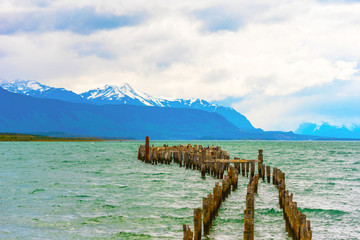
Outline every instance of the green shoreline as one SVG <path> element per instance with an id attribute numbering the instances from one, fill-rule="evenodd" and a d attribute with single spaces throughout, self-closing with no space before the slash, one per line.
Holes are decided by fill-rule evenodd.
<path id="1" fill-rule="evenodd" d="M 105 141 L 104 139 L 88 137 L 54 137 L 38 135 L 23 134 L 11 133 L 0 133 L 0 142 L 1 142 L 7 141 L 5 142 L 13 141 L 19 141 L 40 142 L 54 142 L 58 141 L 59 142 L 61 141 L 68 142 L 97 141 Z"/>

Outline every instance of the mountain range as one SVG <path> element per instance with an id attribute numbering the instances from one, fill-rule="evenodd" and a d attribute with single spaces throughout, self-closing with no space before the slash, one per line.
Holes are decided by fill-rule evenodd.
<path id="1" fill-rule="evenodd" d="M 326 137 L 347 138 L 359 139 L 360 137 L 360 127 L 359 125 L 355 125 L 350 128 L 347 127 L 343 125 L 341 126 L 332 125 L 326 122 L 319 124 L 318 124 L 306 122 L 301 124 L 295 132 L 295 133 L 316 136 Z"/>
<path id="2" fill-rule="evenodd" d="M 12 93 L 0 88 L 0 132 L 31 133 L 45 133 L 60 132 L 69 133 L 79 136 L 96 136 L 110 138 L 128 138 L 143 139 L 145 135 L 149 135 L 154 139 L 199 139 L 204 138 L 227 139 L 233 139 L 237 138 L 241 135 L 241 131 L 223 117 L 218 114 L 193 109 L 161 108 L 120 104 L 97 105 L 82 103 L 74 103 L 51 99 L 38 98 Z"/>
<path id="3" fill-rule="evenodd" d="M 100 105 L 109 104 L 123 104 L 141 106 L 147 106 L 169 108 L 181 108 L 196 109 L 220 114 L 237 127 L 242 130 L 250 132 L 261 132 L 261 129 L 255 129 L 247 118 L 243 115 L 239 113 L 234 109 L 229 107 L 225 107 L 210 103 L 202 99 L 176 99 L 172 100 L 163 98 L 158 98 L 134 89 L 127 83 L 125 83 L 120 86 L 106 85 L 102 88 L 99 88 L 78 94 L 63 88 L 56 88 L 44 85 L 38 82 L 34 81 L 17 80 L 12 82 L 7 82 L 0 84 L 0 87 L 8 91 L 25 95 L 39 98 L 54 99 L 76 103 L 88 103 Z"/>
<path id="4" fill-rule="evenodd" d="M 0 132 L 33 133 L 54 136 L 85 136 L 109 138 L 130 138 L 141 139 L 146 135 L 150 135 L 154 139 L 244 139 L 289 140 L 314 140 L 326 137 L 359 138 L 359 128 L 352 130 L 341 128 L 330 131 L 331 125 L 318 126 L 310 123 L 302 124 L 295 132 L 267 131 L 254 128 L 247 118 L 232 108 L 212 104 L 202 99 L 172 99 L 158 98 L 134 89 L 127 82 L 120 86 L 106 85 L 102 88 L 93 89 L 80 94 L 61 88 L 47 86 L 35 81 L 18 80 L 13 82 L 5 82 L 0 84 Z"/>

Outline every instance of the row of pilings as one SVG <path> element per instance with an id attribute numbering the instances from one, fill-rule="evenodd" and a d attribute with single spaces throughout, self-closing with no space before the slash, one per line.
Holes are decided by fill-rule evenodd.
<path id="1" fill-rule="evenodd" d="M 249 240 L 253 240 L 254 238 L 254 228 L 255 202 L 255 193 L 257 193 L 259 176 L 258 174 L 255 174 L 254 177 L 250 177 L 250 180 L 247 186 L 246 205 L 246 207 L 244 211 L 244 226 L 243 239 Z"/>
<path id="2" fill-rule="evenodd" d="M 194 208 L 194 233 L 188 225 L 183 224 L 183 240 L 200 240 L 202 235 L 208 235 L 213 221 L 217 215 L 222 202 L 231 194 L 231 190 L 236 191 L 238 183 L 238 176 L 249 177 L 249 184 L 247 185 L 246 208 L 244 211 L 244 239 L 253 240 L 254 236 L 255 195 L 258 190 L 258 183 L 260 178 L 264 182 L 271 183 L 271 166 L 266 166 L 263 162 L 263 152 L 260 148 L 257 160 L 248 160 L 236 158 L 230 159 L 229 154 L 218 146 L 210 146 L 206 147 L 194 145 L 189 145 L 169 146 L 165 144 L 161 147 L 150 147 L 149 143 L 149 139 L 147 136 L 145 145 L 141 145 L 138 150 L 138 159 L 146 163 L 154 165 L 160 164 L 169 164 L 173 162 L 187 169 L 192 169 L 199 170 L 203 179 L 208 174 L 218 179 L 222 179 L 221 186 L 219 182 L 215 183 L 212 193 L 203 198 L 203 203 L 202 208 Z M 285 188 L 285 174 L 277 168 L 273 168 L 272 181 L 275 186 L 279 189 L 279 204 L 282 209 L 288 233 L 295 240 L 310 240 L 312 236 L 309 219 L 306 222 L 306 216 L 297 209 L 297 203 L 292 201 L 293 194 L 289 195 L 288 191 Z M 257 162 L 258 173 L 255 175 L 255 163 Z"/>
<path id="3" fill-rule="evenodd" d="M 286 190 L 285 178 L 285 174 L 279 169 L 273 167 L 273 184 L 278 188 L 279 192 L 279 205 L 283 210 L 283 214 L 286 224 L 286 228 L 289 234 L 293 239 L 298 240 L 308 240 L 312 239 L 312 233 L 310 220 L 306 220 L 306 215 L 301 212 L 297 207 L 297 202 L 293 202 L 293 193 L 289 194 L 289 190 Z"/>
<path id="4" fill-rule="evenodd" d="M 194 208 L 194 238 L 190 235 L 184 232 L 184 240 L 200 240 L 202 235 L 202 225 L 203 227 L 203 231 L 204 235 L 208 235 L 214 219 L 218 216 L 218 212 L 222 204 L 231 193 L 231 191 L 235 191 L 237 188 L 237 181 L 235 182 L 233 178 L 226 175 L 222 181 L 222 185 L 219 184 L 219 182 L 216 182 L 212 193 L 209 193 L 203 200 L 202 208 Z M 233 169 L 229 169 L 229 172 L 233 172 L 233 174 L 236 174 L 237 169 L 231 168 Z M 184 230 L 186 225 L 183 225 Z"/>

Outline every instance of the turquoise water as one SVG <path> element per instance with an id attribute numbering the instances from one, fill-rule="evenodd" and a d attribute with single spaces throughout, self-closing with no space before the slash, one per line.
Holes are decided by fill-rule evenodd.
<path id="1" fill-rule="evenodd" d="M 137 147 L 144 142 L 86 142 L 64 143 L 60 142 L 42 143 L 31 142 L 27 143 L 0 143 L 0 239 L 182 239 L 182 224 L 188 224 L 193 228 L 193 208 L 201 206 L 203 197 L 209 193 L 217 180 L 207 176 L 205 180 L 200 178 L 200 172 L 196 170 L 187 170 L 176 165 L 149 165 L 137 160 Z M 294 200 L 311 221 L 313 234 L 313 239 L 360 239 L 360 142 L 288 142 L 266 141 L 195 141 L 190 144 L 218 145 L 229 152 L 231 156 L 252 159 L 257 158 L 257 149 L 264 148 L 264 164 L 282 169 L 286 174 L 287 189 L 294 194 Z M 285 230 L 285 223 L 278 205 L 277 189 L 273 185 L 260 182 L 255 204 L 255 239 L 290 239 Z M 231 194 L 223 205 L 207 239 L 242 239 L 244 209 L 247 179 L 239 176 L 239 189 Z M 166 143 L 170 145 L 186 144 L 190 142 L 155 141 L 150 144 L 159 145 Z"/>

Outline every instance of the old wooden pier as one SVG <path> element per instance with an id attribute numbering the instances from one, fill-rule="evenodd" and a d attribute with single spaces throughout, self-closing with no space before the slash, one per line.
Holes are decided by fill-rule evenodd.
<path id="1" fill-rule="evenodd" d="M 141 145 L 138 150 L 138 159 L 142 161 L 153 165 L 162 164 L 171 164 L 172 162 L 188 169 L 195 169 L 200 171 L 203 178 L 208 174 L 218 179 L 222 179 L 221 185 L 217 181 L 212 191 L 207 196 L 203 198 L 202 208 L 194 208 L 194 227 L 192 232 L 189 225 L 183 224 L 183 240 L 200 240 L 202 235 L 209 234 L 210 229 L 221 205 L 231 193 L 237 189 L 239 175 L 250 178 L 247 186 L 246 205 L 244 212 L 244 224 L 243 239 L 249 240 L 254 239 L 254 233 L 255 197 L 258 191 L 258 185 L 260 178 L 264 182 L 271 183 L 271 166 L 266 166 L 263 162 L 263 150 L 259 150 L 257 159 L 240 159 L 238 158 L 230 159 L 229 154 L 218 146 L 205 147 L 194 145 L 187 145 L 171 146 L 165 145 L 161 147 L 150 147 L 149 137 L 146 137 L 145 145 Z M 295 240 L 308 240 L 312 239 L 312 234 L 310 220 L 306 220 L 306 215 L 301 212 L 297 207 L 297 203 L 293 201 L 293 194 L 286 191 L 285 174 L 279 169 L 274 167 L 272 173 L 272 183 L 278 188 L 279 198 L 279 205 L 283 212 L 286 229 L 291 237 Z M 257 174 L 256 171 L 256 162 L 257 164 Z"/>

